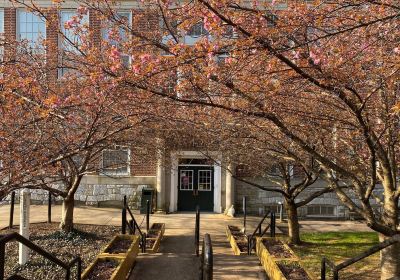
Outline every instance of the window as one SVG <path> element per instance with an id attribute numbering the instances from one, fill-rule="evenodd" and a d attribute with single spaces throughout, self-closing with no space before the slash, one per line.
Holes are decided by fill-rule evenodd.
<path id="1" fill-rule="evenodd" d="M 212 177 L 212 171 L 210 170 L 199 170 L 198 173 L 198 189 L 201 191 L 211 191 L 212 181 L 211 183 Z"/>
<path id="2" fill-rule="evenodd" d="M 61 31 L 62 33 L 60 43 L 62 51 L 61 58 L 61 64 L 62 66 L 59 72 L 60 77 L 69 72 L 73 67 L 74 63 L 73 55 L 79 55 L 79 48 L 82 43 L 81 36 L 82 32 L 87 32 L 88 22 L 89 24 L 89 18 L 88 14 L 77 14 L 77 12 L 73 10 L 65 10 L 60 12 L 60 17 Z"/>
<path id="3" fill-rule="evenodd" d="M 115 15 L 115 23 L 114 21 L 110 21 L 106 22 L 105 26 L 102 30 L 102 34 L 103 40 L 107 41 L 110 44 L 116 46 L 120 46 L 120 42 L 126 42 L 128 38 L 128 34 L 127 32 L 123 27 L 124 23 L 131 27 L 132 18 L 131 20 L 131 12 L 127 11 L 122 11 L 124 12 L 117 12 Z M 118 32 L 118 34 L 111 34 L 110 35 L 115 27 Z M 119 26 L 118 27 L 120 21 L 123 25 Z"/>
<path id="4" fill-rule="evenodd" d="M 66 50 L 75 52 L 79 51 L 77 49 L 82 43 L 81 39 L 80 32 L 85 32 L 89 22 L 89 18 L 88 14 L 84 15 L 78 15 L 74 10 L 61 11 L 60 18 L 61 30 L 65 38 L 63 38 L 61 43 L 63 50 Z M 71 28 L 66 28 L 69 22 L 74 22 L 74 20 L 79 23 L 71 25 Z"/>
<path id="5" fill-rule="evenodd" d="M 120 11 L 115 14 L 115 21 L 107 21 L 102 31 L 102 37 L 104 41 L 108 42 L 111 46 L 115 46 L 119 49 L 121 49 L 122 44 L 128 40 L 129 35 L 123 25 L 127 25 L 131 28 L 132 21 L 131 12 L 127 11 Z M 122 62 L 125 67 L 129 67 L 130 63 L 130 56 L 122 54 L 121 58 Z M 120 21 L 121 25 L 118 27 Z"/>
<path id="6" fill-rule="evenodd" d="M 307 207 L 307 215 L 317 215 L 326 216 L 330 216 L 334 215 L 334 206 L 324 205 L 313 205 Z"/>
<path id="7" fill-rule="evenodd" d="M 118 146 L 114 149 L 108 149 L 103 151 L 102 164 L 102 170 L 104 174 L 109 175 L 130 175 L 130 151 L 128 147 Z"/>
<path id="8" fill-rule="evenodd" d="M 193 190 L 193 170 L 181 170 L 180 173 L 180 190 Z"/>
<path id="9" fill-rule="evenodd" d="M 278 17 L 276 15 L 272 14 L 267 14 L 266 16 L 267 22 L 267 26 L 272 27 L 276 26 L 278 19 Z"/>
<path id="10" fill-rule="evenodd" d="M 4 51 L 3 43 L 4 37 L 4 9 L 0 9 L 0 39 L 1 43 L 0 48 L 0 61 L 3 61 Z"/>
<path id="11" fill-rule="evenodd" d="M 25 41 L 28 45 L 29 48 L 33 51 L 43 50 L 43 46 L 41 46 L 41 40 L 46 39 L 46 25 L 45 20 L 41 17 L 31 12 L 20 9 L 17 12 L 17 40 L 21 41 Z"/>
<path id="12" fill-rule="evenodd" d="M 209 34 L 207 30 L 205 28 L 203 22 L 199 22 L 192 27 L 187 34 L 188 36 L 195 37 L 208 36 Z"/>

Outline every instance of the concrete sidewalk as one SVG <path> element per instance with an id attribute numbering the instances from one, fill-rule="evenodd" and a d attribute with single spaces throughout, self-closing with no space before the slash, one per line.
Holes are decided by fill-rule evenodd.
<path id="1" fill-rule="evenodd" d="M 199 270 L 199 260 L 195 255 L 194 239 L 195 213 L 175 213 L 166 215 L 152 215 L 150 223 L 161 222 L 166 224 L 165 237 L 161 244 L 160 252 L 156 254 L 144 254 L 139 257 L 130 279 L 151 280 L 149 279 L 182 280 L 197 279 Z M 214 257 L 214 279 L 246 280 L 259 279 L 266 279 L 265 274 L 256 256 L 234 256 L 226 237 L 225 229 L 228 224 L 242 227 L 242 218 L 230 218 L 221 214 L 207 213 L 201 213 L 201 238 L 206 232 L 211 235 Z M 77 206 L 74 213 L 74 223 L 88 224 L 121 225 L 121 209 Z M 301 221 L 301 228 L 302 232 L 347 231 L 370 231 L 362 222 L 347 221 Z M 47 206 L 31 205 L 31 222 L 45 222 L 47 218 Z M 0 210 L 0 228 L 5 228 L 8 224 L 10 205 L 1 205 Z M 249 232 L 255 228 L 261 217 L 248 216 L 247 227 Z M 61 211 L 61 206 L 52 206 L 52 221 L 60 221 Z M 144 215 L 134 212 L 138 223 L 145 227 Z M 15 206 L 14 225 L 19 224 L 19 205 Z"/>

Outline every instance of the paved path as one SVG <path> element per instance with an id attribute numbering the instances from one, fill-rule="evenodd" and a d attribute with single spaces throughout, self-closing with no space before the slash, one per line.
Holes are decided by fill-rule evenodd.
<path id="1" fill-rule="evenodd" d="M 156 254 L 146 254 L 140 255 L 130 279 L 139 279 L 144 280 L 157 279 L 176 280 L 197 279 L 199 264 L 199 260 L 194 254 L 194 233 L 195 213 L 180 213 L 179 214 L 157 215 L 152 215 L 151 222 L 162 222 L 166 224 L 165 237 L 161 244 L 160 252 Z M 214 279 L 247 280 L 253 280 L 266 279 L 265 273 L 260 265 L 256 256 L 234 256 L 226 238 L 225 229 L 227 224 L 242 226 L 242 218 L 230 218 L 221 214 L 207 213 L 201 213 L 201 236 L 208 232 L 211 236 L 214 254 Z M 87 207 L 75 207 L 74 219 L 76 223 L 89 224 L 120 225 L 120 209 Z M 360 222 L 346 221 L 301 221 L 302 231 L 320 232 L 325 231 L 368 231 L 369 229 Z M 47 220 L 47 206 L 32 205 L 31 210 L 31 222 L 43 222 Z M 2 205 L 0 209 L 0 229 L 8 225 L 9 205 Z M 52 221 L 60 221 L 61 206 L 54 206 L 52 210 L 53 214 Z M 254 229 L 261 217 L 248 217 L 248 229 Z M 19 205 L 15 205 L 15 213 L 14 224 L 19 224 Z M 143 215 L 135 214 L 139 224 L 143 219 Z M 142 227 L 146 227 L 143 222 Z"/>
<path id="2" fill-rule="evenodd" d="M 130 279 L 139 279 L 144 280 L 159 279 L 172 280 L 170 279 L 182 280 L 197 279 L 199 271 L 199 260 L 194 253 L 194 225 L 195 215 L 191 213 L 152 216 L 152 222 L 166 222 L 166 228 L 165 237 L 162 242 L 159 254 L 148 254 L 140 255 Z M 266 279 L 265 273 L 259 263 L 256 256 L 234 256 L 226 238 L 225 228 L 228 223 L 239 225 L 242 220 L 228 218 L 218 214 L 207 213 L 201 215 L 201 236 L 208 232 L 211 236 L 214 256 L 214 279 L 241 279 L 245 280 L 258 279 Z M 256 224 L 256 219 L 250 217 L 249 226 Z"/>

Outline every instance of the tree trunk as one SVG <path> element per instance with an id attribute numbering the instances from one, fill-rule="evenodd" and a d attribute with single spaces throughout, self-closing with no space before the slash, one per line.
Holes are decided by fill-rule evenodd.
<path id="1" fill-rule="evenodd" d="M 386 248 L 380 251 L 381 280 L 400 280 L 400 244 L 398 243 Z M 383 220 L 385 225 L 390 228 L 396 231 L 399 223 L 398 222 L 399 215 L 398 204 L 399 201 L 398 198 L 394 198 L 386 193 L 383 208 Z M 390 237 L 380 234 L 379 238 L 381 242 Z M 385 190 L 390 187 L 386 179 L 383 183 Z"/>
<path id="2" fill-rule="evenodd" d="M 400 280 L 400 244 L 398 243 L 393 245 L 392 245 L 380 251 L 380 256 L 381 276 L 381 280 Z M 379 238 L 381 242 L 388 238 L 381 234 L 380 234 Z"/>
<path id="3" fill-rule="evenodd" d="M 287 213 L 288 221 L 288 233 L 291 245 L 292 244 L 296 244 L 296 245 L 301 243 L 300 234 L 300 227 L 298 217 L 297 208 L 294 201 L 286 199 L 285 201 L 285 205 Z"/>
<path id="4" fill-rule="evenodd" d="M 73 219 L 74 205 L 74 201 L 73 196 L 71 200 L 71 198 L 65 198 L 62 205 L 62 214 L 61 218 L 60 229 L 65 232 L 71 232 L 73 229 Z"/>

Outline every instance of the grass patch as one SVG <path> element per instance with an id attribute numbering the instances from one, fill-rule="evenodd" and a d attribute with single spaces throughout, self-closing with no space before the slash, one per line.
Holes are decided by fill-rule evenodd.
<path id="1" fill-rule="evenodd" d="M 325 233 L 302 233 L 301 238 L 305 243 L 300 246 L 293 246 L 293 249 L 298 256 L 302 258 L 302 262 L 307 269 L 316 276 L 320 276 L 320 268 L 322 256 L 325 256 L 337 264 L 347 259 L 355 256 L 375 245 L 379 242 L 378 235 L 372 232 L 327 232 Z M 364 279 L 366 280 L 379 279 L 379 253 L 377 253 L 345 269 L 340 272 L 340 279 Z"/>

